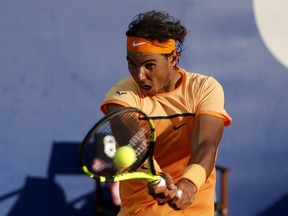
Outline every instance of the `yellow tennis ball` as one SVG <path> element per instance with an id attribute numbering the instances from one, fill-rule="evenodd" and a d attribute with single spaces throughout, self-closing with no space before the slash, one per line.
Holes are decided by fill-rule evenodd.
<path id="1" fill-rule="evenodd" d="M 136 160 L 137 159 L 135 150 L 130 146 L 126 145 L 128 146 L 123 146 L 117 149 L 114 158 L 114 163 L 117 167 L 121 169 L 126 168 L 132 165 Z"/>

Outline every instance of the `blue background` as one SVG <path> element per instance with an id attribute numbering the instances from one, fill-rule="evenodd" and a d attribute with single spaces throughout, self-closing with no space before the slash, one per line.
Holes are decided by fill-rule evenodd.
<path id="1" fill-rule="evenodd" d="M 23 194 L 33 200 L 34 204 L 22 202 L 28 207 L 33 207 L 34 213 L 54 209 L 53 215 L 63 215 L 62 209 L 69 209 L 71 215 L 84 210 L 95 187 L 94 182 L 79 172 L 76 159 L 77 146 L 93 123 L 102 116 L 99 107 L 108 89 L 117 81 L 128 75 L 125 48 L 125 34 L 128 25 L 134 16 L 141 12 L 153 9 L 164 10 L 181 19 L 182 23 L 191 31 L 184 44 L 185 50 L 180 60 L 180 66 L 187 70 L 213 76 L 220 81 L 226 92 L 226 109 L 233 118 L 233 124 L 226 129 L 221 144 L 217 163 L 231 168 L 229 179 L 229 198 L 230 216 L 254 215 L 270 207 L 288 193 L 288 156 L 287 134 L 288 84 L 288 69 L 275 60 L 265 46 L 258 32 L 254 17 L 251 0 L 178 1 L 174 0 L 149 0 L 145 1 L 119 0 L 110 1 L 104 0 L 85 1 L 69 0 L 0 0 L 0 142 L 0 215 L 11 215 L 20 202 Z M 53 202 L 45 207 L 42 202 Z M 69 166 L 77 168 L 69 170 Z M 34 215 L 23 211 L 27 215 Z"/>

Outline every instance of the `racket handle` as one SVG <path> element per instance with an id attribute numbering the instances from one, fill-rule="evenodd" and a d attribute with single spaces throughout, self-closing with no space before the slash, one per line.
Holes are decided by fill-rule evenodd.
<path id="1" fill-rule="evenodd" d="M 159 181 L 154 185 L 156 186 L 166 186 L 166 182 L 165 179 L 160 176 L 160 177 Z"/>

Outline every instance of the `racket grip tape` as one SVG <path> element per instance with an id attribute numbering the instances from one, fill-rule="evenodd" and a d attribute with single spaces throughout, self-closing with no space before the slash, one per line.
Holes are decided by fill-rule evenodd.
<path id="1" fill-rule="evenodd" d="M 153 185 L 155 186 L 166 186 L 166 182 L 165 179 L 160 176 L 160 178 L 158 182 Z"/>

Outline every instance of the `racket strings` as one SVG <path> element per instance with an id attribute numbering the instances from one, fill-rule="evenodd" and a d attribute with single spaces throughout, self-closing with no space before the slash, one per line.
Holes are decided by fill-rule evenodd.
<path id="1" fill-rule="evenodd" d="M 146 120 L 138 113 L 129 113 L 129 117 L 126 119 L 129 119 L 129 123 L 130 127 L 133 127 L 133 130 L 129 130 L 131 131 L 133 135 L 129 140 L 128 145 L 129 145 L 134 148 L 137 158 L 141 159 L 142 158 L 144 157 L 148 149 L 148 144 L 150 140 L 150 136 L 151 132 L 150 130 L 150 126 L 147 120 L 146 118 Z"/>
<path id="2" fill-rule="evenodd" d="M 146 137 L 147 133 L 146 129 L 143 126 L 130 140 L 128 145 L 132 146 L 136 152 L 137 157 L 138 156 L 142 155 L 143 151 L 145 154 L 148 146 L 148 141 Z"/>
<path id="3" fill-rule="evenodd" d="M 85 159 L 87 167 L 90 167 L 90 171 L 99 176 L 113 176 L 117 174 L 126 172 L 130 170 L 130 167 L 119 170 L 117 168 L 113 162 L 113 159 L 117 148 L 127 145 L 131 146 L 135 150 L 137 159 L 135 163 L 142 160 L 146 155 L 149 148 L 149 145 L 151 133 L 151 128 L 147 118 L 142 118 L 142 115 L 136 112 L 127 112 L 115 116 L 109 119 L 108 119 L 96 128 L 91 136 L 86 149 Z"/>

